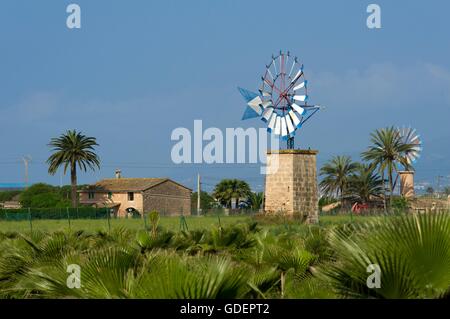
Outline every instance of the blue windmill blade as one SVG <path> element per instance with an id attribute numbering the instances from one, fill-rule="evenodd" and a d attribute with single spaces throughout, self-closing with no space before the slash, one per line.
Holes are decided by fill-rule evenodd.
<path id="1" fill-rule="evenodd" d="M 245 111 L 243 115 L 241 120 L 245 120 L 258 117 L 260 116 L 260 113 L 256 112 L 252 107 L 248 106 L 247 106 Z"/>
<path id="2" fill-rule="evenodd" d="M 254 99 L 259 95 L 255 93 L 242 88 L 238 87 L 238 89 L 240 93 L 244 98 L 247 101 L 245 102 L 249 102 Z"/>
<path id="3" fill-rule="evenodd" d="M 310 107 L 305 107 L 305 112 L 303 113 L 303 117 L 300 124 L 299 128 L 307 121 L 318 111 L 320 110 L 320 106 L 312 106 Z"/>

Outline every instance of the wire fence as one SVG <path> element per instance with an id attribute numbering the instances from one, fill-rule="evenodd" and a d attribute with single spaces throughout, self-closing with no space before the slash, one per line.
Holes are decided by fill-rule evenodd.
<path id="1" fill-rule="evenodd" d="M 132 214 L 128 213 L 119 216 L 116 211 L 106 207 L 102 208 L 90 207 L 66 208 L 32 208 L 10 209 L 0 208 L 0 231 L 20 231 L 47 230 L 49 231 L 57 229 L 65 228 L 81 230 L 110 230 L 114 227 L 123 227 L 137 229 L 150 229 L 151 225 L 148 212 L 141 214 L 137 212 Z M 170 213 L 163 210 L 159 212 L 160 217 L 170 217 L 170 223 L 177 229 L 184 230 L 189 229 L 185 218 L 206 217 L 216 217 L 219 224 L 221 216 L 252 216 L 258 212 L 241 209 L 230 210 L 228 209 L 218 208 L 198 211 L 194 208 L 187 214 L 181 208 L 179 214 Z"/>

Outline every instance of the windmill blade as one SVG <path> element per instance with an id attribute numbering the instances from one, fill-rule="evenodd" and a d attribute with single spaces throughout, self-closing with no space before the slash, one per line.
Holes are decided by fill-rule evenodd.
<path id="1" fill-rule="evenodd" d="M 299 78 L 300 78 L 303 73 L 303 66 L 301 66 L 301 67 L 294 77 L 291 82 L 292 83 L 296 82 L 298 79 Z"/>
<path id="2" fill-rule="evenodd" d="M 262 120 L 265 122 L 267 122 L 270 118 L 272 115 L 274 111 L 275 110 L 271 107 L 269 107 L 265 109 L 262 115 Z"/>
<path id="3" fill-rule="evenodd" d="M 278 116 L 277 116 L 274 130 L 274 134 L 276 135 L 280 135 L 281 133 L 281 118 Z"/>
<path id="4" fill-rule="evenodd" d="M 306 95 L 294 95 L 294 100 L 303 102 L 307 100 L 308 98 L 308 96 Z"/>
<path id="5" fill-rule="evenodd" d="M 275 126 L 278 115 L 276 113 L 272 113 L 272 117 L 270 119 L 268 126 L 268 131 L 271 132 L 273 131 Z"/>
<path id="6" fill-rule="evenodd" d="M 276 76 L 278 73 L 278 71 L 276 67 L 276 63 L 275 59 L 272 59 L 272 64 L 274 68 Z"/>
<path id="7" fill-rule="evenodd" d="M 264 109 L 268 107 L 272 106 L 272 102 L 270 101 L 264 101 L 266 102 L 262 102 L 261 105 Z"/>
<path id="8" fill-rule="evenodd" d="M 289 111 L 289 116 L 290 116 L 294 126 L 296 127 L 300 124 L 300 120 L 297 116 L 293 110 Z"/>
<path id="9" fill-rule="evenodd" d="M 240 93 L 244 98 L 247 101 L 245 102 L 249 102 L 258 96 L 259 95 L 255 93 L 242 88 L 238 87 L 238 89 Z"/>
<path id="10" fill-rule="evenodd" d="M 286 137 L 288 134 L 287 128 L 286 119 L 285 117 L 281 117 L 281 135 L 282 137 Z"/>
<path id="11" fill-rule="evenodd" d="M 421 144 L 420 135 L 418 135 L 416 129 L 414 129 L 410 127 L 404 127 L 402 128 L 397 128 L 397 131 L 403 143 L 411 145 L 411 149 L 407 151 L 404 155 L 409 165 L 415 162 L 420 156 L 420 154 L 422 150 Z"/>
<path id="12" fill-rule="evenodd" d="M 293 70 L 296 63 L 296 60 L 294 59 L 288 76 L 290 79 Z"/>
<path id="13" fill-rule="evenodd" d="M 306 87 L 307 83 L 307 80 L 306 80 L 302 82 L 293 88 L 294 91 L 296 91 L 302 88 Z"/>
<path id="14" fill-rule="evenodd" d="M 261 113 L 256 112 L 254 109 L 249 106 L 247 106 L 245 111 L 241 119 L 242 120 L 246 120 L 252 118 L 260 117 L 261 115 Z"/>
<path id="15" fill-rule="evenodd" d="M 263 110 L 260 104 L 262 103 L 262 101 L 260 97 L 258 96 L 252 100 L 251 101 L 247 103 L 248 107 L 249 107 L 254 110 L 253 111 L 259 115 L 261 115 Z"/>
<path id="16" fill-rule="evenodd" d="M 291 119 L 289 115 L 285 116 L 285 120 L 286 122 L 288 133 L 290 134 L 294 132 L 296 128 L 293 124 Z"/>
<path id="17" fill-rule="evenodd" d="M 294 103 L 291 105 L 293 109 L 301 115 L 303 115 L 305 113 L 305 109 L 304 108 L 300 106 L 295 103 Z"/>

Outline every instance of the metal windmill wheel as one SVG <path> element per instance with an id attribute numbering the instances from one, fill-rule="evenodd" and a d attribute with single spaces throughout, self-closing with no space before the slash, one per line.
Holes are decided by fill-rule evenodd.
<path id="1" fill-rule="evenodd" d="M 259 117 L 267 123 L 269 132 L 278 136 L 287 141 L 287 149 L 294 149 L 294 137 L 297 129 L 301 128 L 306 121 L 320 109 L 320 106 L 314 105 L 312 106 L 308 105 L 308 96 L 307 91 L 308 83 L 305 77 L 303 64 L 300 63 L 297 57 L 291 56 L 289 52 L 285 53 L 281 52 L 277 55 L 272 57 L 270 63 L 266 66 L 264 74 L 261 79 L 262 83 L 257 94 L 241 88 L 238 89 L 247 102 L 247 108 L 244 114 L 243 119 Z"/>

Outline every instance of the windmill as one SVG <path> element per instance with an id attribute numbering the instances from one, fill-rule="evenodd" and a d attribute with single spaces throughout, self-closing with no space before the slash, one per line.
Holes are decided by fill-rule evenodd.
<path id="1" fill-rule="evenodd" d="M 409 127 L 403 127 L 401 128 L 397 128 L 399 134 L 402 142 L 406 144 L 412 145 L 411 150 L 410 150 L 404 154 L 408 165 L 413 165 L 420 156 L 422 149 L 422 143 L 420 139 L 420 135 L 418 135 L 416 129 Z"/>
<path id="2" fill-rule="evenodd" d="M 281 50 L 277 56 L 272 55 L 270 63 L 266 65 L 264 74 L 261 78 L 262 83 L 258 90 L 259 94 L 239 87 L 238 90 L 247 102 L 247 107 L 242 118 L 243 120 L 260 117 L 268 126 L 268 132 L 276 135 L 287 141 L 287 149 L 294 149 L 294 137 L 297 129 L 301 128 L 321 107 L 317 105 L 308 105 L 308 96 L 307 92 L 308 82 L 305 77 L 303 64 L 300 63 L 297 57 L 291 56 L 290 52 L 284 53 Z"/>
<path id="3" fill-rule="evenodd" d="M 422 150 L 422 143 L 418 134 L 416 130 L 410 127 L 396 128 L 402 143 L 407 144 L 411 146 L 409 150 L 403 154 L 403 155 L 406 160 L 406 164 L 405 171 L 399 171 L 394 184 L 395 185 L 399 176 L 400 176 L 400 194 L 406 198 L 412 198 L 415 196 L 414 187 L 414 172 L 412 169 L 412 164 L 416 162 L 419 157 Z"/>

